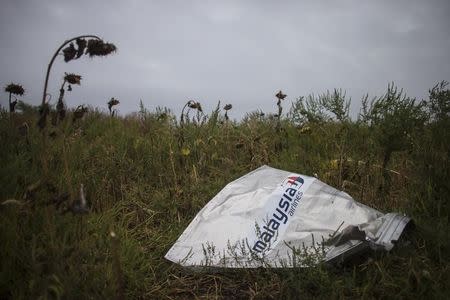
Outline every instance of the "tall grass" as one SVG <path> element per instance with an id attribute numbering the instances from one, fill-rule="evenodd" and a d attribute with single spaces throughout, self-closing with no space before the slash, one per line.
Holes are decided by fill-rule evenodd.
<path id="1" fill-rule="evenodd" d="M 151 298 L 260 298 L 411 298 L 448 298 L 450 238 L 449 230 L 449 115 L 421 108 L 425 116 L 420 130 L 413 128 L 401 142 L 406 144 L 393 150 L 388 163 L 384 163 L 387 140 L 382 137 L 383 123 L 355 121 L 348 118 L 348 105 L 343 94 L 337 91 L 317 97 L 309 97 L 310 107 L 297 101 L 289 116 L 279 120 L 256 112 L 250 113 L 240 122 L 226 121 L 219 107 L 205 118 L 185 118 L 181 126 L 175 116 L 167 108 L 149 112 L 143 106 L 138 114 L 114 118 L 93 109 L 81 120 L 66 118 L 56 127 L 48 127 L 45 140 L 36 125 L 37 114 L 30 109 L 10 116 L 4 109 L 0 113 L 0 181 L 2 185 L 0 192 L 0 269 L 0 298 Z M 226 271 L 219 273 L 193 273 L 164 260 L 163 256 L 198 211 L 228 182 L 262 164 L 318 177 L 323 181 L 346 191 L 359 201 L 383 211 L 403 211 L 415 220 L 417 229 L 402 243 L 390 253 L 375 253 L 339 267 L 319 266 L 307 269 L 277 270 L 262 269 Z M 81 183 L 85 188 L 89 212 L 79 215 L 72 206 L 79 200 Z M 432 101 L 447 94 L 445 87 L 430 94 L 430 102 L 444 108 L 445 101 Z M 18 129 L 25 121 L 29 128 L 26 132 Z M 388 179 L 389 189 L 380 190 Z M 281 138 L 284 147 L 278 147 Z M 282 126 L 282 135 L 277 129 Z"/>

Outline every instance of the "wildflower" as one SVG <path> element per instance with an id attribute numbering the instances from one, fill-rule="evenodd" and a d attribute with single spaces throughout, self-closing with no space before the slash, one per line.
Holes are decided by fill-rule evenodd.
<path id="1" fill-rule="evenodd" d="M 311 128 L 309 126 L 305 126 L 300 129 L 300 133 L 303 134 L 309 133 L 311 132 Z"/>
<path id="2" fill-rule="evenodd" d="M 186 147 L 183 147 L 181 150 L 181 154 L 184 156 L 189 156 L 190 154 L 190 149 Z"/>
<path id="3" fill-rule="evenodd" d="M 337 170 L 339 166 L 339 161 L 336 159 L 330 161 L 330 165 L 331 169 Z"/>

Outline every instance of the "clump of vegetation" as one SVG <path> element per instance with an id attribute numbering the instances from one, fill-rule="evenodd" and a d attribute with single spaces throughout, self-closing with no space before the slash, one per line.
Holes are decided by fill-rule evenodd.
<path id="1" fill-rule="evenodd" d="M 388 165 L 391 160 L 392 154 L 396 152 L 408 150 L 413 147 L 413 135 L 419 133 L 424 126 L 427 116 L 424 110 L 426 103 L 424 102 L 416 103 L 416 99 L 405 96 L 402 90 L 398 90 L 393 84 L 390 84 L 385 95 L 375 99 L 368 106 L 367 97 L 363 100 L 362 113 L 361 117 L 373 132 L 374 142 L 381 148 L 383 153 L 382 170 L 384 181 L 380 188 L 381 191 L 388 192 L 390 188 L 391 177 L 388 169 Z"/>
<path id="2" fill-rule="evenodd" d="M 199 113 L 197 101 L 187 102 L 181 116 L 176 116 L 168 109 L 147 110 L 141 102 L 140 113 L 112 118 L 100 110 L 79 106 L 74 113 L 75 123 L 68 119 L 48 144 L 36 126 L 36 108 L 24 106 L 11 123 L 6 110 L 0 110 L 0 181 L 2 185 L 0 192 L 0 298 L 150 298 L 154 299 L 219 298 L 225 299 L 356 298 L 448 298 L 450 251 L 449 215 L 450 171 L 449 164 L 450 150 L 449 112 L 450 92 L 445 84 L 441 83 L 432 88 L 425 104 L 414 100 L 390 84 L 386 94 L 367 101 L 358 121 L 348 117 L 349 99 L 339 90 L 299 98 L 281 123 L 287 146 L 277 150 L 277 119 L 255 110 L 230 126 L 221 126 L 220 105 L 210 113 L 202 111 L 200 123 L 192 112 Z M 256 168 L 262 164 L 317 177 L 328 184 L 342 189 L 360 202 L 384 212 L 403 212 L 414 220 L 417 228 L 391 252 L 366 255 L 340 266 L 317 265 L 314 256 L 310 258 L 311 268 L 276 269 L 241 269 L 213 272 L 192 272 L 164 260 L 164 255 L 203 206 L 229 182 Z M 379 186 L 385 190 L 389 179 L 389 192 L 380 197 Z M 390 158 L 383 169 L 387 148 L 391 150 Z M 45 165 L 48 170 L 44 178 L 42 170 Z M 184 139 L 178 149 L 180 135 Z M 385 179 L 384 169 L 390 173 Z"/>

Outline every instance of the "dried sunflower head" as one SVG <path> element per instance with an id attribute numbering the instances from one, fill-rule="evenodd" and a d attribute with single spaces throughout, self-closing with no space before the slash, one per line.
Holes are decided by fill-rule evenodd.
<path id="1" fill-rule="evenodd" d="M 281 89 L 276 95 L 276 96 L 279 100 L 283 100 L 285 99 L 287 95 L 282 93 Z"/>
<path id="2" fill-rule="evenodd" d="M 198 108 L 197 103 L 199 103 L 193 100 L 189 100 L 187 104 L 189 108 L 193 109 L 197 109 Z"/>
<path id="3" fill-rule="evenodd" d="M 112 106 L 118 105 L 120 103 L 117 99 L 116 100 L 113 96 L 108 103 L 107 102 L 109 110 L 111 110 Z"/>
<path id="4" fill-rule="evenodd" d="M 105 43 L 104 41 L 96 39 L 90 39 L 87 43 L 87 47 L 86 54 L 89 54 L 90 57 L 97 56 L 105 56 L 111 54 L 111 53 L 116 51 L 117 49 L 115 45 L 111 43 Z"/>
<path id="5" fill-rule="evenodd" d="M 75 48 L 73 43 L 69 43 L 71 44 L 62 50 L 64 57 L 65 62 L 68 62 L 74 59 L 77 54 L 77 50 Z"/>
<path id="6" fill-rule="evenodd" d="M 232 105 L 231 104 L 227 104 L 224 106 L 224 110 L 227 111 L 231 109 L 232 109 Z"/>
<path id="7" fill-rule="evenodd" d="M 82 78 L 81 76 L 73 73 L 67 74 L 69 73 L 65 73 L 64 80 L 66 81 L 70 84 L 75 84 L 80 85 L 80 82 Z"/>
<path id="8" fill-rule="evenodd" d="M 79 37 L 76 41 L 77 47 L 78 47 L 77 51 L 76 56 L 77 59 L 81 57 L 84 53 L 85 50 L 87 46 L 87 41 L 84 39 L 80 39 Z"/>
<path id="9" fill-rule="evenodd" d="M 22 86 L 18 84 L 11 83 L 7 85 L 4 90 L 5 90 L 5 92 L 13 94 L 22 96 L 23 95 L 25 91 L 23 87 Z"/>

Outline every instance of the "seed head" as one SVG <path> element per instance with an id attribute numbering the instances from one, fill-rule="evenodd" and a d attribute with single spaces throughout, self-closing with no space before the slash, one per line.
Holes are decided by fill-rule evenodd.
<path id="1" fill-rule="evenodd" d="M 279 100 L 283 100 L 285 99 L 287 95 L 282 93 L 281 89 L 276 95 L 276 96 Z"/>
<path id="2" fill-rule="evenodd" d="M 73 43 L 69 43 L 71 44 L 62 50 L 64 57 L 64 61 L 67 62 L 68 62 L 74 59 L 77 54 L 77 50 L 75 48 Z"/>
<path id="3" fill-rule="evenodd" d="M 5 92 L 13 94 L 22 96 L 23 95 L 25 91 L 23 87 L 22 86 L 18 84 L 11 83 L 7 85 L 4 90 L 5 90 Z"/>
<path id="4" fill-rule="evenodd" d="M 82 78 L 81 76 L 73 73 L 67 74 L 69 73 L 65 73 L 64 80 L 66 81 L 70 84 L 75 84 L 80 85 L 80 82 Z"/>
<path id="5" fill-rule="evenodd" d="M 117 49 L 115 45 L 111 43 L 106 43 L 101 40 L 95 39 L 90 39 L 87 44 L 87 47 L 86 54 L 89 54 L 90 57 L 97 56 L 105 56 L 112 53 L 116 51 Z"/>
<path id="6" fill-rule="evenodd" d="M 193 109 L 197 109 L 198 108 L 197 103 L 199 103 L 193 100 L 189 100 L 187 104 L 189 108 Z"/>
<path id="7" fill-rule="evenodd" d="M 84 53 L 85 50 L 87 46 L 87 41 L 84 39 L 80 39 L 80 38 L 76 40 L 76 43 L 78 47 L 77 51 L 76 56 L 77 59 L 81 57 Z"/>
<path id="8" fill-rule="evenodd" d="M 113 97 L 112 97 L 108 103 L 107 102 L 109 110 L 111 110 L 112 107 L 119 104 L 120 103 L 119 100 L 118 100 Z"/>

